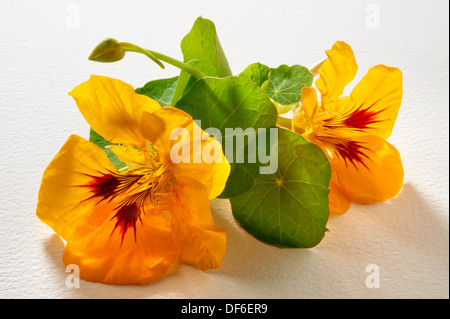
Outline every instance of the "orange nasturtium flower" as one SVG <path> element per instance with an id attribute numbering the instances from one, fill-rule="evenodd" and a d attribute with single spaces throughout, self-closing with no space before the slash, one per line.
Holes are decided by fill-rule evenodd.
<path id="1" fill-rule="evenodd" d="M 221 152 L 222 161 L 182 161 L 177 164 L 171 161 L 170 152 L 173 145 L 182 140 L 171 140 L 171 133 L 174 129 L 183 128 L 191 134 L 193 129 L 200 129 L 187 113 L 172 107 L 161 108 L 156 101 L 146 96 L 137 94 L 131 86 L 119 80 L 98 76 L 92 76 L 89 80 L 76 87 L 70 94 L 75 100 L 82 114 L 93 129 L 113 144 L 110 148 L 129 169 L 118 171 L 110 161 L 102 148 L 76 135 L 70 136 L 64 145 L 46 169 L 42 180 L 37 207 L 37 216 L 67 242 L 63 256 L 64 265 L 74 264 L 78 266 L 80 277 L 85 280 L 113 284 L 145 284 L 159 279 L 178 258 L 183 262 L 203 270 L 219 267 L 226 248 L 226 230 L 214 224 L 208 201 L 222 192 L 230 171 L 230 166 Z M 196 150 L 209 148 L 219 142 L 210 137 L 196 144 L 190 141 L 190 156 Z"/>
<path id="2" fill-rule="evenodd" d="M 328 58 L 319 69 L 320 76 L 315 83 L 321 94 L 321 101 L 319 102 L 314 88 L 306 87 L 302 88 L 302 107 L 296 110 L 292 123 L 292 129 L 321 148 L 329 159 L 332 169 L 332 175 L 330 183 L 330 213 L 343 213 L 348 210 L 351 201 L 361 204 L 371 204 L 377 202 L 383 202 L 396 196 L 402 188 L 404 174 L 400 155 L 396 148 L 386 141 L 392 131 L 402 99 L 402 74 L 399 69 L 382 65 L 373 66 L 352 91 L 350 96 L 342 97 L 345 86 L 353 80 L 357 71 L 357 66 L 353 52 L 350 46 L 344 42 L 337 41 L 330 50 L 326 51 Z"/>

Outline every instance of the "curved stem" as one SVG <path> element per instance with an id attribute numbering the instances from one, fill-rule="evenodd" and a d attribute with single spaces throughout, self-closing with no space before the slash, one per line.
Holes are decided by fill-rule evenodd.
<path id="1" fill-rule="evenodd" d="M 185 63 L 173 58 L 158 52 L 142 48 L 136 45 L 129 43 L 125 42 L 121 42 L 117 44 L 122 46 L 124 50 L 129 51 L 140 53 L 144 54 L 164 69 L 164 65 L 158 60 L 161 60 L 187 72 L 198 79 L 206 78 L 206 75 L 194 68 Z"/>
<path id="2" fill-rule="evenodd" d="M 149 50 L 146 50 L 157 58 L 183 70 L 189 73 L 198 79 L 202 79 L 208 76 L 205 75 L 205 74 L 185 63 L 168 56 L 165 55 L 158 52 L 153 51 Z"/>
<path id="3" fill-rule="evenodd" d="M 124 51 L 129 51 L 144 54 L 156 63 L 162 68 L 164 69 L 165 67 L 158 59 L 146 50 L 138 46 L 131 43 L 124 42 L 120 42 L 116 44 L 121 47 Z"/>

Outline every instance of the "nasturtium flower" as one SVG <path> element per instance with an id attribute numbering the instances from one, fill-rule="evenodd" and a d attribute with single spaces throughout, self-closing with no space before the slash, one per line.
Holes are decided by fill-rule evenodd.
<path id="1" fill-rule="evenodd" d="M 71 135 L 44 172 L 38 199 L 37 216 L 67 242 L 62 258 L 65 265 L 74 264 L 78 266 L 80 277 L 85 280 L 113 284 L 147 284 L 164 276 L 170 265 L 178 260 L 203 270 L 219 267 L 226 248 L 226 230 L 214 224 L 208 201 L 222 192 L 230 171 L 230 166 L 223 154 L 219 154 L 222 161 L 205 162 L 184 160 L 177 164 L 173 163 L 170 156 L 171 147 L 180 141 L 171 139 L 171 131 L 181 128 L 190 133 L 195 129 L 201 130 L 187 113 L 172 107 L 163 108 L 154 100 L 146 96 L 137 94 L 131 86 L 119 80 L 98 76 L 92 76 L 89 80 L 81 84 L 70 92 L 82 114 L 93 129 L 112 144 L 111 149 L 127 167 L 119 170 L 111 163 L 103 149 L 77 135 Z M 188 140 L 190 154 L 219 142 L 207 136 L 198 143 Z"/>
<path id="2" fill-rule="evenodd" d="M 400 155 L 396 148 L 386 141 L 392 131 L 402 99 L 402 74 L 399 69 L 382 65 L 373 66 L 351 92 L 350 96 L 342 97 L 344 89 L 354 78 L 357 72 L 357 66 L 351 46 L 339 40 L 333 46 L 331 50 L 326 51 L 328 58 L 319 70 L 320 77 L 314 82 L 321 95 L 321 99 L 318 103 L 316 89 L 309 87 L 302 88 L 302 107 L 297 109 L 292 120 L 292 129 L 321 148 L 329 159 L 332 169 L 329 200 L 330 204 L 330 213 L 343 213 L 347 211 L 352 201 L 361 204 L 369 204 L 386 201 L 396 196 L 402 188 L 404 174 Z"/>

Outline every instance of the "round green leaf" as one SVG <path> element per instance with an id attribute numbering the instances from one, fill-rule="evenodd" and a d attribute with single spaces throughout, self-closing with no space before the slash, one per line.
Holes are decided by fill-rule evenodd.
<path id="1" fill-rule="evenodd" d="M 267 243 L 287 247 L 308 248 L 317 245 L 324 236 L 329 213 L 328 202 L 329 191 L 328 187 L 331 174 L 330 164 L 322 150 L 299 135 L 285 129 L 279 128 L 278 133 L 278 170 L 273 174 L 261 175 L 255 179 L 254 183 L 250 190 L 240 195 L 230 199 L 233 215 L 236 220 L 245 230 L 258 239 Z"/>
<path id="2" fill-rule="evenodd" d="M 275 69 L 271 69 L 270 78 L 268 85 L 265 92 L 276 102 L 281 105 L 291 105 L 301 101 L 301 91 L 304 86 L 311 87 L 313 80 L 313 75 L 307 68 L 300 65 L 294 65 L 290 67 L 284 64 Z"/>

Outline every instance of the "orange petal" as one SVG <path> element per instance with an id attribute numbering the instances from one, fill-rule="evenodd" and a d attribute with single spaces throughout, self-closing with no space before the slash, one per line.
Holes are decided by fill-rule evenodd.
<path id="1" fill-rule="evenodd" d="M 69 93 L 75 100 L 81 113 L 92 128 L 99 134 L 111 143 L 119 143 L 137 146 L 141 146 L 143 142 L 140 129 L 142 111 L 152 112 L 160 108 L 160 105 L 154 100 L 146 96 L 136 93 L 133 87 L 119 80 L 101 76 L 92 75 L 89 80 L 79 85 Z"/>
<path id="2" fill-rule="evenodd" d="M 351 98 L 354 109 L 350 117 L 346 119 L 346 126 L 357 128 L 361 132 L 366 132 L 372 135 L 376 135 L 385 139 L 389 137 L 391 133 L 401 104 L 402 96 L 402 73 L 399 69 L 382 65 L 378 65 L 370 69 L 367 74 L 352 91 Z"/>
<path id="3" fill-rule="evenodd" d="M 149 212 L 141 213 L 134 227 L 122 233 L 120 228 L 125 226 L 119 225 L 116 217 L 118 205 L 123 198 L 93 197 L 92 176 L 100 177 L 117 171 L 108 159 L 104 151 L 93 144 L 73 134 L 45 170 L 39 194 L 37 216 L 56 231 L 67 243 L 63 258 L 66 265 L 73 264 L 79 266 L 81 279 L 113 284 L 143 284 L 156 280 L 165 274 L 169 265 L 174 262 L 178 252 L 172 238 L 172 232 L 166 220 L 162 217 Z M 101 194 L 114 184 L 105 183 Z"/>
<path id="4" fill-rule="evenodd" d="M 45 170 L 38 196 L 37 215 L 42 221 L 50 226 L 60 236 L 67 241 L 73 240 L 76 233 L 87 233 L 91 232 L 106 219 L 110 212 L 109 208 L 102 206 L 95 206 L 96 200 L 86 200 L 90 195 L 88 189 L 76 186 L 88 184 L 91 178 L 85 174 L 98 175 L 100 171 L 115 171 L 115 168 L 108 158 L 104 151 L 95 145 L 76 135 L 71 135 L 59 152 Z"/>
<path id="5" fill-rule="evenodd" d="M 345 213 L 349 209 L 351 204 L 350 200 L 340 185 L 337 176 L 336 172 L 332 169 L 332 173 L 329 186 L 330 191 L 329 196 L 329 205 L 330 215 L 336 215 Z"/>
<path id="6" fill-rule="evenodd" d="M 395 147 L 380 137 L 374 136 L 360 136 L 354 139 L 354 142 L 362 147 L 360 151 L 365 155 L 361 157 L 361 161 L 345 161 L 341 157 L 335 156 L 331 159 L 331 164 L 338 176 L 340 185 L 350 200 L 362 204 L 371 204 L 377 202 L 383 202 L 395 197 L 400 191 L 402 187 L 404 174 L 400 155 Z"/>
<path id="7" fill-rule="evenodd" d="M 326 51 L 328 58 L 324 63 L 319 70 L 320 77 L 315 82 L 316 86 L 321 93 L 321 104 L 323 105 L 327 103 L 331 100 L 335 99 L 341 96 L 344 90 L 345 86 L 353 80 L 357 71 L 357 66 L 353 52 L 349 45 L 342 41 L 337 41 L 333 46 L 331 50 Z"/>
<path id="8" fill-rule="evenodd" d="M 209 199 L 215 198 L 223 191 L 230 172 L 230 166 L 225 157 L 220 143 L 212 137 L 202 140 L 203 130 L 193 121 L 191 116 L 181 110 L 171 107 L 165 107 L 153 113 L 144 113 L 142 120 L 142 131 L 145 138 L 151 142 L 156 149 L 160 152 L 160 156 L 167 162 L 171 164 L 175 176 L 184 176 L 192 178 L 202 183 L 206 188 Z M 171 151 L 176 145 L 181 143 L 182 147 L 187 147 L 184 155 L 179 157 L 176 162 L 171 157 Z M 214 149 L 214 155 L 215 161 L 209 162 L 204 159 L 203 151 Z M 181 139 L 171 139 L 171 133 L 183 128 L 185 133 Z"/>
<path id="9" fill-rule="evenodd" d="M 180 250 L 180 259 L 184 262 L 202 270 L 210 269 L 219 267 L 226 248 L 226 230 L 221 227 L 215 226 L 211 213 L 207 194 L 205 188 L 198 182 L 190 178 L 181 178 L 179 186 L 177 190 L 177 203 L 171 208 L 172 218 L 170 222 L 175 240 Z"/>
<path id="10" fill-rule="evenodd" d="M 132 232 L 127 232 L 123 241 L 118 231 L 114 230 L 115 220 L 107 220 L 92 233 L 82 238 L 67 243 L 63 257 L 65 265 L 73 264 L 78 266 L 80 278 L 84 280 L 112 284 L 146 284 L 154 281 L 164 276 L 170 265 L 176 261 L 177 249 L 174 243 L 169 225 L 163 217 L 153 214 L 148 214 L 142 217 L 142 223 L 138 222 L 136 226 L 136 239 Z"/>

